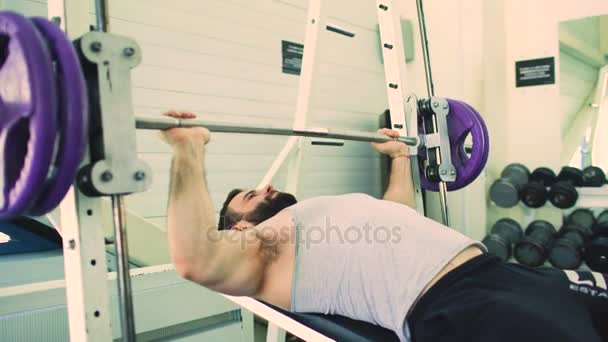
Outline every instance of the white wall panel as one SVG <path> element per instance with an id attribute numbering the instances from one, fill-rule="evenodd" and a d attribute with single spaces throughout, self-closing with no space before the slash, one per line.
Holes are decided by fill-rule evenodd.
<path id="1" fill-rule="evenodd" d="M 8 10 L 18 12 L 23 14 L 27 16 L 34 16 L 47 17 L 48 13 L 46 3 L 46 1 L 42 0 L 1 0 L 0 5 L 3 10 Z"/>

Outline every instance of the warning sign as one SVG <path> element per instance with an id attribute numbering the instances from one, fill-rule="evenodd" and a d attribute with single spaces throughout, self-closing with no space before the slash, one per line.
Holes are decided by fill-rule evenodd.
<path id="1" fill-rule="evenodd" d="M 521 87 L 554 84 L 555 82 L 555 64 L 554 57 L 547 57 L 549 58 L 533 59 L 534 60 L 517 61 L 515 65 L 516 69 L 516 87 Z"/>
<path id="2" fill-rule="evenodd" d="M 288 41 L 282 40 L 282 72 L 289 74 L 300 75 L 302 62 L 304 45 Z"/>

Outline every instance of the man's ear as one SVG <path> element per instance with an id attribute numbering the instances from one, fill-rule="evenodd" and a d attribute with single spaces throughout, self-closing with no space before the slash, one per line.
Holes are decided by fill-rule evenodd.
<path id="1" fill-rule="evenodd" d="M 241 231 L 254 227 L 254 225 L 248 221 L 242 220 L 238 222 L 230 229 Z"/>

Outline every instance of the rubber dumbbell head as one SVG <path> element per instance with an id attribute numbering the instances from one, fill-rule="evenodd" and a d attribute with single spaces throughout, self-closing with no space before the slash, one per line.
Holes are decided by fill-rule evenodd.
<path id="1" fill-rule="evenodd" d="M 544 220 L 537 220 L 530 223 L 530 224 L 526 229 L 526 234 L 518 244 L 516 244 L 514 251 L 514 255 L 517 261 L 522 264 L 535 267 L 544 263 L 553 244 L 555 237 L 556 231 L 552 224 Z"/>
<path id="2" fill-rule="evenodd" d="M 608 239 L 608 223 L 596 223 L 593 228 L 593 235 L 596 236 L 607 237 Z"/>
<path id="3" fill-rule="evenodd" d="M 584 209 L 580 208 L 572 212 L 565 220 L 565 225 L 561 228 L 559 236 L 556 240 L 549 256 L 549 260 L 553 266 L 562 269 L 575 269 L 579 267 L 583 260 L 583 249 L 586 243 L 591 237 L 593 233 L 593 229 L 596 220 L 592 211 L 588 209 Z"/>
<path id="4" fill-rule="evenodd" d="M 597 236 L 588 243 L 586 247 L 585 252 L 584 258 L 586 263 L 588 267 L 594 271 L 604 273 L 608 273 L 608 237 Z"/>
<path id="5" fill-rule="evenodd" d="M 583 185 L 587 187 L 601 187 L 607 183 L 606 175 L 602 169 L 598 167 L 592 166 L 588 166 L 583 171 Z"/>
<path id="6" fill-rule="evenodd" d="M 558 237 L 555 241 L 549 255 L 549 260 L 551 264 L 557 268 L 564 269 L 576 269 L 582 264 L 583 258 L 583 249 L 587 240 L 588 240 L 591 235 L 591 230 L 590 228 L 571 223 L 566 223 L 562 228 Z"/>
<path id="7" fill-rule="evenodd" d="M 563 167 L 557 177 L 557 181 L 566 181 L 577 187 L 583 186 L 583 173 L 580 169 L 572 167 L 567 166 Z"/>
<path id="8" fill-rule="evenodd" d="M 595 217 L 592 211 L 588 209 L 580 208 L 574 211 L 568 215 L 566 219 L 566 223 L 569 223 L 581 226 L 590 231 L 596 223 Z"/>
<path id="9" fill-rule="evenodd" d="M 558 180 L 555 174 L 551 169 L 544 167 L 539 167 L 533 171 L 529 178 L 529 182 L 522 188 L 521 195 L 522 200 L 528 207 L 535 208 L 542 207 L 546 202 L 548 198 L 548 192 L 547 188 L 553 185 Z"/>
<path id="10" fill-rule="evenodd" d="M 581 170 L 571 167 L 563 167 L 558 176 L 558 180 L 551 188 L 549 192 L 549 199 L 555 207 L 562 209 L 573 207 L 578 199 L 578 193 L 575 187 L 579 187 L 583 185 L 583 174 Z"/>
<path id="11" fill-rule="evenodd" d="M 506 208 L 515 206 L 519 201 L 521 189 L 528 183 L 530 173 L 527 167 L 521 164 L 514 163 L 508 165 L 501 174 L 501 178 L 495 181 L 490 188 L 490 197 L 495 204 L 500 207 Z"/>
<path id="12" fill-rule="evenodd" d="M 520 241 L 523 235 L 523 231 L 520 225 L 514 220 L 507 218 L 503 218 L 496 222 L 493 226 L 489 235 L 487 235 L 482 242 L 488 249 L 489 253 L 499 257 L 500 259 L 505 261 L 509 259 L 511 255 L 512 245 Z"/>
<path id="13" fill-rule="evenodd" d="M 598 215 L 596 222 L 597 221 L 598 224 L 608 224 L 608 209 L 607 209 L 603 211 Z"/>
<path id="14" fill-rule="evenodd" d="M 604 210 L 600 215 L 598 215 L 597 219 L 593 227 L 593 232 L 594 236 L 599 236 L 608 238 L 608 210 Z"/>

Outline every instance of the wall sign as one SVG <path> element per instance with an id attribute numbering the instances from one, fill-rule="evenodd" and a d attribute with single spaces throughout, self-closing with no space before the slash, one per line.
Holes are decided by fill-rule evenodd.
<path id="1" fill-rule="evenodd" d="M 555 61 L 554 57 L 549 57 L 547 58 L 536 59 L 530 60 L 518 61 L 515 63 L 516 73 L 516 87 L 521 87 L 555 84 Z"/>
<path id="2" fill-rule="evenodd" d="M 302 62 L 304 45 L 288 41 L 282 40 L 282 72 L 289 74 L 300 75 Z"/>

